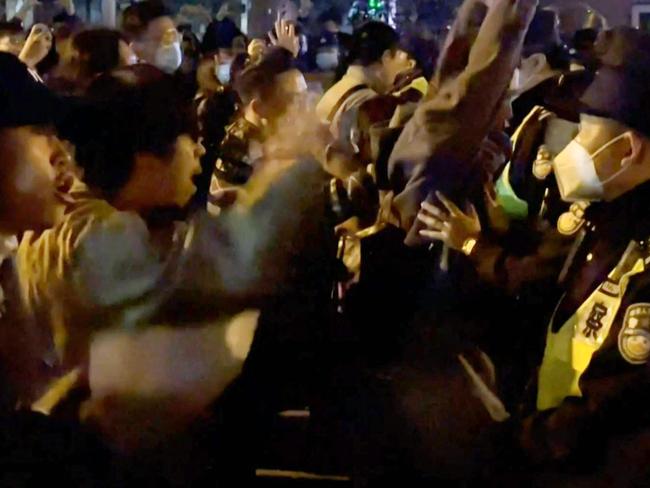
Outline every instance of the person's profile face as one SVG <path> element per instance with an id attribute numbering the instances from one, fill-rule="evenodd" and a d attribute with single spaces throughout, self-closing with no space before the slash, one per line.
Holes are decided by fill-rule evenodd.
<path id="1" fill-rule="evenodd" d="M 156 59 L 156 53 L 160 47 L 177 42 L 181 42 L 181 34 L 177 31 L 173 20 L 169 17 L 159 17 L 149 23 L 144 33 L 137 43 L 137 53 L 140 58 L 149 63 L 154 64 Z"/>
<path id="2" fill-rule="evenodd" d="M 386 76 L 385 80 L 389 87 L 393 85 L 397 79 L 398 75 L 405 73 L 411 70 L 415 67 L 415 62 L 405 50 L 398 49 L 393 52 L 387 53 L 383 58 L 383 70 Z"/>
<path id="3" fill-rule="evenodd" d="M 196 187 L 193 180 L 195 176 L 199 175 L 201 171 L 200 159 L 206 151 L 200 142 L 195 141 L 190 135 L 181 135 L 177 139 L 171 159 L 163 164 L 162 169 L 164 173 L 164 183 L 160 189 L 160 198 L 163 200 L 158 204 L 161 206 L 170 206 L 183 207 L 188 204 L 190 200 L 196 191 Z"/>
<path id="4" fill-rule="evenodd" d="M 0 203 L 0 226 L 3 230 L 16 233 L 28 230 L 42 230 L 54 226 L 62 215 L 63 206 L 57 195 L 57 175 L 55 167 L 61 159 L 69 159 L 70 157 L 65 148 L 53 131 L 38 127 L 25 126 L 27 127 L 7 128 L 0 130 L 0 149 L 3 155 L 3 167 L 0 176 L 0 187 L 3 197 Z"/>

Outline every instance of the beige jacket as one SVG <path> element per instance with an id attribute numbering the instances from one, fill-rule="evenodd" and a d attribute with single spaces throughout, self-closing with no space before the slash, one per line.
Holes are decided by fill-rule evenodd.
<path id="1" fill-rule="evenodd" d="M 317 106 L 317 113 L 320 119 L 330 125 L 332 134 L 336 137 L 339 137 L 341 120 L 342 116 L 351 110 L 359 107 L 367 101 L 373 98 L 378 94 L 376 90 L 377 82 L 369 71 L 363 66 L 350 66 L 346 74 L 323 95 Z M 355 87 L 363 84 L 367 87 L 350 94 L 343 102 L 336 111 L 332 113 L 341 99 Z"/>
<path id="2" fill-rule="evenodd" d="M 537 6 L 537 0 L 495 0 L 481 25 L 476 39 L 472 42 L 469 25 L 475 8 L 485 8 L 479 0 L 466 0 L 442 55 L 441 62 L 427 98 L 420 104 L 411 120 L 407 123 L 392 152 L 389 163 L 389 177 L 394 185 L 390 203 L 391 215 L 389 219 L 410 233 L 407 243 L 414 244 L 418 243 L 415 219 L 422 201 L 433 198 L 435 190 L 441 191 L 451 198 L 466 197 L 468 179 L 477 171 L 472 165 L 481 143 L 487 135 L 509 87 L 515 68 L 519 62 L 524 38 Z"/>
<path id="3" fill-rule="evenodd" d="M 108 342 L 94 348 L 104 360 L 120 337 L 106 337 L 106 331 L 128 331 L 125 349 L 145 351 L 150 346 L 158 352 L 158 365 L 170 360 L 164 371 L 188 368 L 184 361 L 203 350 L 208 356 L 216 352 L 232 353 L 236 366 L 241 366 L 253 336 L 248 325 L 241 328 L 246 344 L 221 326 L 234 314 L 257 305 L 260 300 L 282 290 L 288 274 L 292 257 L 300 252 L 302 238 L 324 214 L 323 173 L 316 162 L 306 161 L 294 164 L 273 181 L 252 180 L 250 186 L 255 197 L 238 203 L 215 219 L 204 214 L 177 229 L 171 246 L 163 251 L 154 244 L 146 224 L 137 214 L 119 211 L 87 192 L 79 192 L 58 226 L 39 235 L 26 234 L 20 245 L 17 256 L 20 284 L 29 311 L 51 330 L 55 355 L 63 372 L 71 372 L 72 383 L 86 380 L 88 363 L 97 364 L 89 354 L 99 332 Z M 139 332 L 157 324 L 203 326 L 214 319 L 217 329 L 214 334 L 207 329 L 190 338 L 164 334 Z M 39 405 L 39 410 L 48 411 L 58 402 L 55 394 Z M 134 360 L 133 370 L 142 375 L 147 367 L 141 360 Z M 168 350 L 173 343 L 186 345 L 183 354 Z M 125 378 L 129 377 L 128 368 L 115 374 Z M 106 389 L 106 374 L 99 378 Z M 202 366 L 192 370 L 204 372 L 206 368 Z M 231 370 L 233 362 L 223 361 Z M 194 349 L 191 344 L 205 346 Z"/>

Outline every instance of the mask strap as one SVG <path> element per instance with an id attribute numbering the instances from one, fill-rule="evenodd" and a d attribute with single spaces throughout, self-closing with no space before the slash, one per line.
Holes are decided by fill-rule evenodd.
<path id="1" fill-rule="evenodd" d="M 607 143 L 599 149 L 591 156 L 592 160 L 608 148 L 612 146 L 619 141 L 627 137 L 627 132 L 618 136 Z M 627 165 L 621 165 L 619 169 L 613 174 L 605 180 L 601 182 L 604 185 L 610 183 L 627 169 Z"/>
<path id="2" fill-rule="evenodd" d="M 627 133 L 623 133 L 606 143 L 593 153 L 592 152 L 591 157 L 592 159 L 596 157 L 607 149 L 609 148 L 621 140 L 627 138 Z"/>

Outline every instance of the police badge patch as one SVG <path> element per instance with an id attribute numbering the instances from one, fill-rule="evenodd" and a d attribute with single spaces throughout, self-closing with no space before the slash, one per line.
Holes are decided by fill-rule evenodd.
<path id="1" fill-rule="evenodd" d="M 624 359 L 631 364 L 638 365 L 646 363 L 650 356 L 650 303 L 639 303 L 628 307 L 618 339 L 619 350 Z"/>

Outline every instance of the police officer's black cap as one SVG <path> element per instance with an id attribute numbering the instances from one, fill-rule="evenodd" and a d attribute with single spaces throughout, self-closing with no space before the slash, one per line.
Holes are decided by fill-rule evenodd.
<path id="1" fill-rule="evenodd" d="M 34 79 L 25 66 L 16 56 L 6 53 L 0 53 L 0 128 L 27 126 L 31 125 L 40 126 L 53 125 L 58 127 L 64 120 L 68 112 L 70 105 L 50 91 L 46 86 Z"/>
<path id="2" fill-rule="evenodd" d="M 585 111 L 584 105 L 580 100 L 588 88 L 594 81 L 595 73 L 589 70 L 579 70 L 565 73 L 559 77 L 554 85 L 549 87 L 544 96 L 544 103 L 545 107 L 553 112 L 560 118 L 578 123 L 580 119 L 580 113 Z"/>
<path id="3" fill-rule="evenodd" d="M 650 34 L 631 28 L 618 28 L 602 35 L 595 46 L 602 65 L 596 74 L 594 81 L 589 87 L 582 98 L 585 113 L 615 120 L 630 128 L 650 138 Z"/>

